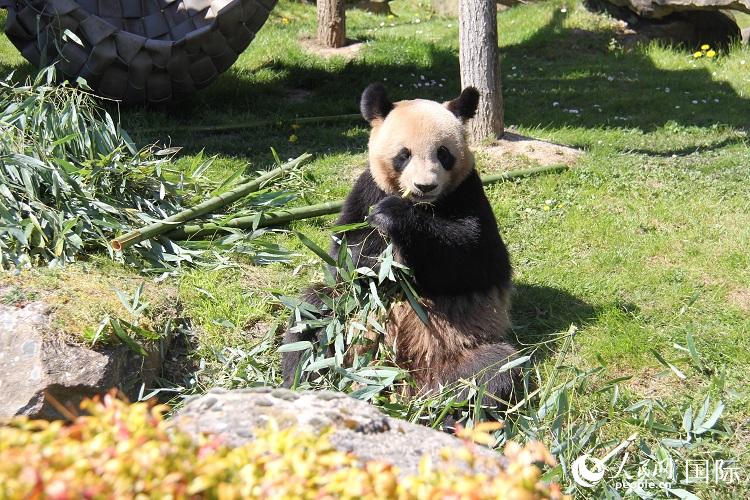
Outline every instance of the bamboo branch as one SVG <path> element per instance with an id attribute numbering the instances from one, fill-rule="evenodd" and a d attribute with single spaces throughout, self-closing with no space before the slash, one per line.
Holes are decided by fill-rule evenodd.
<path id="1" fill-rule="evenodd" d="M 347 114 L 323 116 L 302 117 L 291 119 L 278 120 L 274 119 L 256 120 L 227 124 L 215 125 L 204 125 L 177 127 L 173 125 L 162 127 L 157 127 L 141 128 L 136 132 L 145 134 L 150 133 L 170 131 L 188 132 L 193 133 L 197 132 L 210 133 L 228 132 L 252 128 L 271 126 L 277 124 L 278 122 L 299 124 L 308 123 L 318 123 L 342 121 L 350 121 L 361 119 L 361 115 L 357 113 Z"/>
<path id="2" fill-rule="evenodd" d="M 557 165 L 542 166 L 523 169 L 513 170 L 495 174 L 489 174 L 481 177 L 482 184 L 486 185 L 502 181 L 529 177 L 542 174 L 562 172 L 571 168 L 565 164 L 555 164 Z"/>
<path id="3" fill-rule="evenodd" d="M 208 223 L 187 225 L 180 229 L 170 232 L 166 236 L 173 240 L 200 239 L 215 235 L 223 230 L 234 229 L 262 228 L 282 225 L 292 221 L 339 213 L 343 205 L 343 200 L 326 202 L 308 206 L 298 207 L 262 214 L 259 221 L 257 216 L 246 216 L 233 218 L 224 223 Z"/>
<path id="4" fill-rule="evenodd" d="M 167 237 L 173 240 L 198 239 L 214 236 L 226 229 L 248 229 L 278 226 L 293 221 L 338 213 L 344 204 L 342 200 L 292 208 L 261 215 L 260 222 L 256 216 L 247 216 L 234 218 L 224 223 L 208 223 L 188 225 L 180 229 L 168 233 Z M 482 176 L 482 184 L 486 185 L 502 181 L 522 178 L 549 173 L 554 173 L 568 170 L 569 166 L 562 164 L 529 168 Z"/>
<path id="5" fill-rule="evenodd" d="M 111 247 L 116 251 L 121 251 L 130 246 L 170 231 L 188 221 L 214 211 L 221 207 L 228 205 L 261 188 L 268 182 L 279 177 L 284 173 L 297 167 L 312 156 L 306 153 L 294 159 L 275 169 L 268 171 L 252 181 L 239 185 L 228 191 L 205 201 L 195 206 L 173 215 L 161 221 L 156 222 L 142 228 L 134 230 L 110 241 Z"/>

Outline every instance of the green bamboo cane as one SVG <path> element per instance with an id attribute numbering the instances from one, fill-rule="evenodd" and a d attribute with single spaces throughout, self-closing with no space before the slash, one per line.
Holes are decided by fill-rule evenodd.
<path id="1" fill-rule="evenodd" d="M 165 233 L 186 222 L 211 212 L 236 201 L 251 193 L 260 189 L 268 182 L 279 177 L 288 171 L 297 167 L 312 156 L 306 153 L 268 172 L 251 181 L 241 184 L 226 192 L 211 198 L 195 206 L 173 215 L 165 219 L 127 233 L 111 241 L 110 245 L 115 251 L 119 251 L 143 241 Z"/>
<path id="2" fill-rule="evenodd" d="M 223 229 L 248 229 L 278 226 L 293 221 L 338 213 L 344 204 L 342 200 L 299 207 L 263 214 L 259 221 L 257 216 L 246 216 L 234 218 L 224 223 L 208 223 L 187 225 L 180 229 L 168 233 L 167 237 L 174 240 L 197 239 L 215 235 Z M 560 172 L 569 169 L 568 165 L 558 164 L 549 166 L 536 167 L 486 175 L 481 178 L 483 185 L 544 174 Z"/>
<path id="3" fill-rule="evenodd" d="M 165 236 L 173 240 L 198 239 L 213 236 L 225 229 L 249 229 L 283 225 L 292 221 L 339 213 L 343 205 L 343 200 L 326 202 L 308 206 L 297 207 L 266 213 L 260 215 L 237 217 L 229 220 L 224 223 L 214 223 L 190 224 L 169 233 Z"/>
<path id="4" fill-rule="evenodd" d="M 188 133 L 214 133 L 227 132 L 274 125 L 280 122 L 296 124 L 313 123 L 317 124 L 319 123 L 343 121 L 350 121 L 362 119 L 361 114 L 357 113 L 349 114 L 322 116 L 316 116 L 300 117 L 292 119 L 277 120 L 273 119 L 255 120 L 228 124 L 212 125 L 203 125 L 175 127 L 172 125 L 161 127 L 140 128 L 137 132 L 145 134 L 151 133 L 168 131 L 172 132 L 176 131 Z"/>

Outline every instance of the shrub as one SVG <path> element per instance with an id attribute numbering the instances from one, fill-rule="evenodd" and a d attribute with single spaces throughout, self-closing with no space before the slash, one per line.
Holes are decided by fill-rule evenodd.
<path id="1" fill-rule="evenodd" d="M 562 498 L 559 487 L 540 480 L 539 462 L 551 463 L 551 457 L 540 444 L 506 446 L 507 467 L 480 457 L 473 451 L 475 444 L 468 442 L 464 447 L 444 451 L 444 463 L 433 467 L 427 459 L 422 460 L 419 475 L 399 479 L 397 467 L 381 462 L 362 463 L 355 456 L 333 449 L 325 435 L 316 436 L 293 429 L 280 430 L 272 427 L 258 432 L 256 440 L 237 448 L 224 447 L 216 438 L 207 436 L 196 442 L 163 419 L 163 407 L 139 403 L 130 405 L 110 395 L 100 400 L 85 401 L 81 406 L 90 414 L 77 417 L 72 423 L 36 421 L 18 418 L 0 428 L 0 498 L 130 498 L 147 496 L 157 498 L 404 498 Z"/>

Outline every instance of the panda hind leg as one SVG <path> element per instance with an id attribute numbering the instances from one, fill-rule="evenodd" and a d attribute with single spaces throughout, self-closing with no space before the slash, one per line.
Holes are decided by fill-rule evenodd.
<path id="1" fill-rule="evenodd" d="M 303 351 L 282 352 L 281 364 L 283 381 L 281 387 L 288 388 L 292 388 L 298 382 L 302 380 L 301 363 Z M 291 328 L 294 324 L 294 314 L 289 319 L 289 326 L 284 334 L 282 344 L 290 344 L 301 341 L 308 341 L 315 344 L 321 341 L 322 329 L 312 329 L 304 332 L 292 331 Z M 323 302 L 320 298 L 319 294 L 325 292 L 325 287 L 321 286 L 315 286 L 308 289 L 303 293 L 302 300 L 321 310 L 324 306 Z"/>
<path id="2" fill-rule="evenodd" d="M 513 401 L 515 394 L 522 389 L 522 370 L 518 366 L 500 371 L 503 366 L 517 357 L 518 353 L 509 343 L 495 343 L 478 346 L 462 354 L 460 358 L 450 365 L 440 378 L 443 385 L 447 385 L 462 379 L 474 379 L 478 385 L 485 387 L 485 396 L 482 402 L 487 405 L 502 406 Z"/>

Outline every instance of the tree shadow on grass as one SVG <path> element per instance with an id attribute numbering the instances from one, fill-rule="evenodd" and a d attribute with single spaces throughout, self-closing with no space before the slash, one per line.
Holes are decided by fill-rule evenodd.
<path id="1" fill-rule="evenodd" d="M 216 82 L 189 101 L 166 107 L 122 107 L 123 124 L 140 144 L 163 140 L 184 146 L 187 153 L 200 151 L 245 159 L 261 167 L 272 162 L 271 145 L 287 158 L 308 151 L 318 154 L 365 151 L 368 127 L 361 119 L 304 125 L 294 133 L 296 140 L 290 143 L 291 125 L 297 117 L 357 113 L 360 93 L 372 81 L 384 81 L 395 100 L 416 97 L 444 100 L 454 97 L 460 89 L 458 56 L 453 49 L 425 41 L 420 62 L 403 62 L 409 55 L 398 51 L 399 40 L 376 40 L 366 55 L 342 64 L 320 64 L 303 57 L 274 58 L 251 73 L 238 66 L 220 76 Z M 750 103 L 725 82 L 714 81 L 710 64 L 699 63 L 689 69 L 671 70 L 660 68 L 643 50 L 613 51 L 607 47 L 622 34 L 611 29 L 585 30 L 564 27 L 565 14 L 556 10 L 549 21 L 524 41 L 502 47 L 506 123 L 531 128 L 599 130 L 623 128 L 648 134 L 667 125 L 704 127 L 719 124 L 745 129 L 750 123 Z M 188 132 L 181 129 L 194 125 L 229 124 L 270 119 L 280 123 L 222 133 Z M 686 154 L 694 149 L 655 143 L 641 148 L 638 152 L 657 155 Z M 703 140 L 702 149 L 720 148 L 731 143 L 732 139 Z M 414 88 L 423 76 L 440 84 Z M 160 132 L 141 132 L 148 127 L 160 127 Z M 0 61 L 0 71 L 11 69 Z"/>
<path id="2" fill-rule="evenodd" d="M 609 49 L 610 45 L 623 36 L 620 32 L 608 29 L 597 31 L 564 28 L 564 14 L 557 10 L 548 24 L 522 43 L 503 48 L 504 66 L 505 115 L 508 122 L 528 127 L 621 128 L 635 129 L 647 133 L 671 124 L 683 127 L 703 127 L 721 124 L 744 129 L 749 123 L 750 101 L 739 95 L 729 83 L 714 80 L 710 63 L 700 62 L 690 69 L 670 70 L 661 68 L 639 47 L 632 50 Z M 641 153 L 668 153 L 658 149 L 642 148 Z M 686 51 L 684 57 L 689 60 L 692 56 Z"/>
<path id="3" fill-rule="evenodd" d="M 529 128 L 629 129 L 649 133 L 668 125 L 683 127 L 703 127 L 719 124 L 737 128 L 747 128 L 750 103 L 725 82 L 714 81 L 710 67 L 699 64 L 690 69 L 670 70 L 660 68 L 642 50 L 610 51 L 607 44 L 621 35 L 613 30 L 592 31 L 564 28 L 562 13 L 556 12 L 548 23 L 524 42 L 502 47 L 506 119 L 508 123 Z M 211 87 L 197 96 L 191 105 L 180 107 L 165 115 L 160 111 L 149 117 L 136 110 L 125 110 L 125 122 L 142 123 L 147 120 L 168 129 L 176 143 L 188 144 L 190 153 L 206 147 L 207 152 L 243 156 L 265 156 L 271 144 L 290 156 L 306 151 L 334 153 L 365 150 L 367 125 L 362 121 L 348 120 L 317 125 L 304 124 L 294 145 L 286 142 L 290 134 L 287 123 L 300 116 L 318 116 L 357 113 L 359 96 L 365 86 L 374 81 L 384 81 L 395 99 L 419 97 L 440 100 L 449 99 L 459 92 L 459 62 L 453 50 L 425 42 L 426 64 L 380 62 L 374 57 L 359 58 L 334 67 L 290 63 L 282 59 L 272 61 L 254 71 L 260 78 L 235 70 L 226 73 Z M 184 125 L 249 121 L 268 118 L 277 119 L 283 123 L 278 127 L 258 127 L 221 134 L 196 134 L 179 132 Z M 641 153 L 665 155 L 693 152 L 691 148 L 655 144 L 641 149 Z M 421 75 L 437 80 L 444 86 L 414 87 Z M 709 138 L 703 149 L 723 147 L 733 140 L 718 139 L 712 144 Z M 302 92 L 304 99 L 290 98 Z"/>

